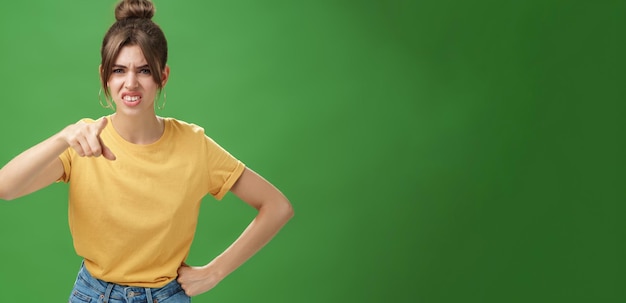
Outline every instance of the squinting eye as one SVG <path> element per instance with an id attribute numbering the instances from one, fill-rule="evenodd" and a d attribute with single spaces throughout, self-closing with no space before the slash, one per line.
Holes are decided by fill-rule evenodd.
<path id="1" fill-rule="evenodd" d="M 113 68 L 112 73 L 121 73 L 124 71 L 121 69 L 114 69 Z"/>
<path id="2" fill-rule="evenodd" d="M 145 74 L 151 74 L 151 71 L 148 69 L 142 69 L 141 68 L 140 73 Z"/>

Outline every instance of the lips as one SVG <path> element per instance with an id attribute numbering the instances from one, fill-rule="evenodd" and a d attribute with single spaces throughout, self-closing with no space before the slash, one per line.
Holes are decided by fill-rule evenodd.
<path id="1" fill-rule="evenodd" d="M 142 95 L 139 93 L 125 93 L 123 94 L 122 95 L 122 100 L 126 106 L 127 106 L 131 107 L 136 106 L 140 103 L 142 99 Z"/>
<path id="2" fill-rule="evenodd" d="M 138 100 L 139 100 L 140 97 L 138 96 L 126 96 L 125 95 L 124 100 L 130 102 L 134 102 Z"/>

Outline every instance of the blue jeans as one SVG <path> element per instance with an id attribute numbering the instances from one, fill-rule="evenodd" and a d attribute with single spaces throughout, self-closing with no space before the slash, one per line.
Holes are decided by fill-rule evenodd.
<path id="1" fill-rule="evenodd" d="M 175 279 L 161 288 L 150 288 L 132 287 L 110 283 L 92 277 L 82 264 L 73 289 L 69 299 L 69 303 L 80 303 L 84 302 L 101 303 L 185 303 L 191 302 L 191 298 L 185 294 L 179 283 Z"/>

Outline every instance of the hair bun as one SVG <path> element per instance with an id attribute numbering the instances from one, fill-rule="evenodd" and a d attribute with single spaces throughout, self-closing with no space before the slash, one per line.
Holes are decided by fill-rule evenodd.
<path id="1" fill-rule="evenodd" d="M 115 16 L 116 20 L 120 21 L 125 19 L 140 18 L 150 19 L 154 16 L 155 8 L 152 2 L 148 0 L 122 0 L 116 7 L 115 12 Z"/>

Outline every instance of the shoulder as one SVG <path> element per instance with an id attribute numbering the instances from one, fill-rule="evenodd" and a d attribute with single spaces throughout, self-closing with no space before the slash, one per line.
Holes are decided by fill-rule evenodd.
<path id="1" fill-rule="evenodd" d="M 198 125 L 173 118 L 163 118 L 167 126 L 171 128 L 173 130 L 177 132 L 190 133 L 200 133 L 204 134 L 204 128 Z"/>
<path id="2" fill-rule="evenodd" d="M 185 138 L 192 140 L 197 140 L 201 139 L 203 140 L 208 137 L 205 133 L 205 129 L 197 124 L 191 123 L 173 118 L 163 118 L 168 129 L 172 136 L 178 140 Z"/>

